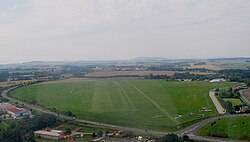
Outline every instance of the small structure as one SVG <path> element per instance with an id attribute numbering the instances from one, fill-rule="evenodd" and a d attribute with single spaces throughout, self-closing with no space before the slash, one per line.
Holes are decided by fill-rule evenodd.
<path id="1" fill-rule="evenodd" d="M 240 109 L 240 113 L 250 113 L 250 108 L 247 106 L 242 106 Z"/>
<path id="2" fill-rule="evenodd" d="M 18 118 L 27 117 L 31 116 L 31 111 L 29 111 L 25 109 L 16 108 L 12 108 L 6 111 L 14 117 L 14 118 Z"/>
<path id="3" fill-rule="evenodd" d="M 31 111 L 21 108 L 17 108 L 17 107 L 8 103 L 0 103 L 0 111 L 5 111 L 9 114 L 14 118 L 18 118 L 29 117 L 32 115 L 31 112 Z"/>
<path id="4" fill-rule="evenodd" d="M 209 82 L 226 82 L 226 80 L 222 78 L 218 78 L 220 79 L 214 79 Z"/>
<path id="5" fill-rule="evenodd" d="M 55 140 L 59 140 L 63 139 L 63 136 L 61 134 L 54 132 L 50 131 L 52 132 L 41 130 L 37 131 L 36 132 L 35 130 L 34 135 L 39 137 L 44 138 Z"/>

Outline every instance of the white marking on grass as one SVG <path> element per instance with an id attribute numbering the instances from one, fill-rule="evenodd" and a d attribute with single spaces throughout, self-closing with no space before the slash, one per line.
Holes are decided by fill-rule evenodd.
<path id="1" fill-rule="evenodd" d="M 127 81 L 125 81 L 128 85 L 132 87 L 136 90 L 145 98 L 150 102 L 160 111 L 169 118 L 169 120 L 173 121 L 175 124 L 179 124 L 179 121 L 172 119 L 173 118 L 171 114 L 167 112 L 153 100 L 149 97 L 142 91 L 138 88 Z"/>

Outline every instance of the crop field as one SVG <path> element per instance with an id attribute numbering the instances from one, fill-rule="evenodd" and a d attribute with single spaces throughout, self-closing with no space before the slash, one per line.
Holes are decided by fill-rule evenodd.
<path id="1" fill-rule="evenodd" d="M 214 63 L 208 63 L 204 65 L 194 65 L 190 67 L 191 69 L 202 68 L 208 69 L 211 70 L 221 70 L 224 68 L 221 68 L 218 64 Z"/>
<path id="2" fill-rule="evenodd" d="M 201 129 L 199 133 L 204 136 L 209 136 L 213 135 L 219 137 L 224 136 L 222 137 L 227 137 L 233 139 L 239 139 L 246 140 L 250 140 L 250 117 L 248 117 L 244 116 L 246 117 L 230 118 L 218 120 L 216 122 L 212 127 L 211 124 L 208 124 Z"/>
<path id="3" fill-rule="evenodd" d="M 12 96 L 20 99 L 30 101 L 34 100 L 48 108 L 56 108 L 62 111 L 72 111 L 78 118 L 101 122 L 118 125 L 147 129 L 165 131 L 169 131 L 189 125 L 198 119 L 213 116 L 218 114 L 208 94 L 210 89 L 221 87 L 232 86 L 232 83 L 220 83 L 198 82 L 168 82 L 164 80 L 126 79 L 70 79 L 68 80 L 56 81 L 19 88 L 11 92 Z"/>
<path id="4" fill-rule="evenodd" d="M 175 72 L 176 73 L 184 73 L 186 72 L 174 71 L 99 71 L 101 72 L 96 72 L 90 73 L 83 75 L 86 77 L 105 77 L 122 76 L 143 76 L 151 74 L 156 75 L 162 75 L 173 76 Z M 189 72 L 192 74 L 199 74 L 204 75 L 208 74 L 212 74 L 214 73 L 200 72 Z"/>

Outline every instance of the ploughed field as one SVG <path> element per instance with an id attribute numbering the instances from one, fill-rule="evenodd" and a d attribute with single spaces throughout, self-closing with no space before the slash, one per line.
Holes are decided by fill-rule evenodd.
<path id="1" fill-rule="evenodd" d="M 243 91 L 244 96 L 250 101 L 250 89 Z"/>
<path id="2" fill-rule="evenodd" d="M 12 96 L 30 102 L 35 100 L 40 104 L 48 108 L 55 108 L 61 111 L 70 111 L 76 114 L 77 118 L 124 126 L 163 131 L 168 131 L 180 129 L 193 123 L 202 118 L 217 115 L 217 112 L 208 94 L 210 89 L 224 87 L 234 85 L 231 83 L 220 83 L 198 82 L 168 82 L 164 80 L 125 79 L 70 79 L 68 80 L 58 81 L 23 87 L 10 92 Z"/>

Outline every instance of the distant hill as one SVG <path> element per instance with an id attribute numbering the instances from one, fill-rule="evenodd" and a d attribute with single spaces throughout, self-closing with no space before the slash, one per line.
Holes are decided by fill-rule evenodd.
<path id="1" fill-rule="evenodd" d="M 88 61 L 84 60 L 74 61 L 35 61 L 20 63 L 8 64 L 4 64 L 0 65 L 0 69 L 11 68 L 23 68 L 38 67 L 65 66 L 70 65 L 68 66 L 75 65 L 107 65 L 121 63 L 125 63 L 144 62 L 152 62 L 150 63 L 158 62 L 162 62 L 167 63 L 165 62 L 171 63 L 184 62 L 189 63 L 206 62 L 204 61 L 219 62 L 228 61 L 233 62 L 235 61 L 250 62 L 250 57 L 229 58 L 219 58 L 199 59 L 170 59 L 162 57 L 137 57 L 139 58 L 135 58 L 128 60 L 110 60 Z"/>
<path id="2" fill-rule="evenodd" d="M 170 60 L 170 59 L 162 57 L 138 57 L 130 60 L 135 61 L 159 61 Z"/>
<path id="3" fill-rule="evenodd" d="M 249 61 L 250 59 L 250 57 L 236 57 L 234 58 L 211 58 L 207 60 L 209 61 Z"/>

